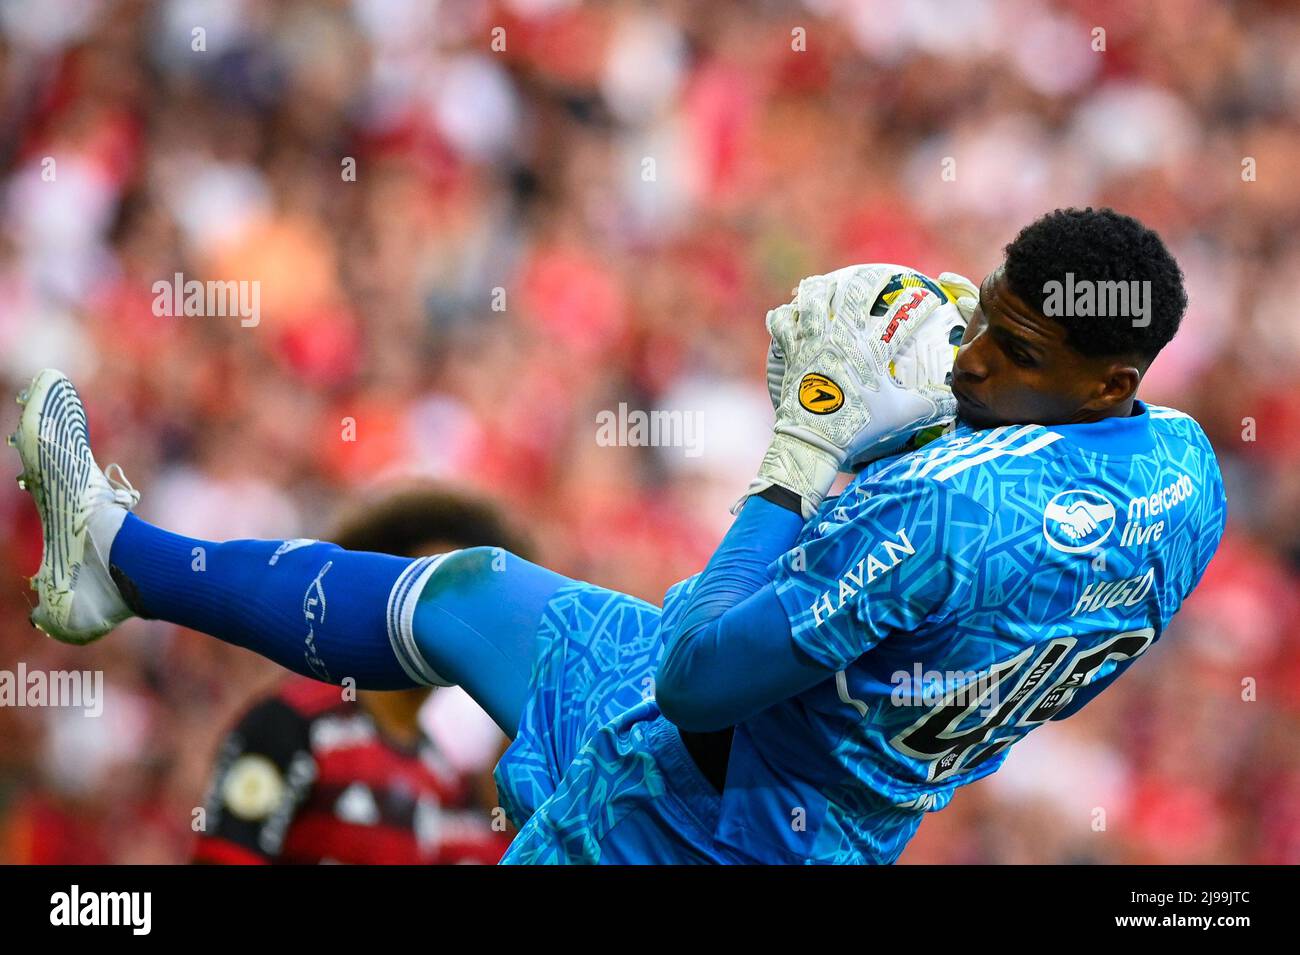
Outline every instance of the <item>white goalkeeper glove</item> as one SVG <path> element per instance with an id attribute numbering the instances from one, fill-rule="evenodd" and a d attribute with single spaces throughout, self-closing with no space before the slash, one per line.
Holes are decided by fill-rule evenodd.
<path id="1" fill-rule="evenodd" d="M 767 325 L 773 339 L 768 358 L 768 387 L 778 414 L 773 440 L 756 477 L 734 510 L 749 496 L 772 486 L 783 487 L 801 497 L 804 517 L 810 517 L 821 503 L 839 471 L 849 461 L 856 466 L 897 449 L 917 431 L 941 423 L 955 414 L 955 402 L 944 381 L 951 368 L 951 345 L 947 350 L 947 366 L 936 379 L 934 362 L 920 362 L 910 388 L 899 381 L 892 363 L 922 328 L 932 335 L 939 324 L 945 342 L 951 337 L 950 327 L 964 328 L 964 319 L 943 289 L 913 270 L 886 264 L 855 266 L 802 280 L 791 303 L 768 312 Z M 873 308 L 893 283 L 891 303 Z"/>
<path id="2" fill-rule="evenodd" d="M 969 323 L 974 310 L 978 303 L 979 289 L 971 280 L 957 273 L 951 272 L 942 272 L 938 277 L 937 282 L 956 304 L 965 323 Z"/>
<path id="3" fill-rule="evenodd" d="M 957 273 L 944 272 L 939 275 L 936 283 L 957 306 L 961 317 L 960 327 L 962 331 L 969 322 L 978 303 L 979 289 L 969 279 Z M 779 407 L 782 394 L 782 386 L 786 365 L 785 358 L 774 337 L 770 343 L 766 369 L 768 390 L 774 411 Z M 904 386 L 913 387 L 916 382 L 907 380 L 917 375 L 910 370 L 912 365 L 921 366 L 929 357 L 932 366 L 934 355 L 932 351 L 916 363 L 909 362 L 910 356 L 901 353 L 896 359 L 895 376 Z M 917 281 L 908 284 L 922 284 L 925 278 L 922 274 L 906 268 L 881 263 L 878 267 L 891 269 L 905 281 L 913 277 Z M 872 307 L 891 304 L 893 300 L 889 291 L 882 291 L 879 303 Z M 955 347 L 961 343 L 958 339 L 949 343 Z M 918 354 L 925 351 L 917 347 Z"/>

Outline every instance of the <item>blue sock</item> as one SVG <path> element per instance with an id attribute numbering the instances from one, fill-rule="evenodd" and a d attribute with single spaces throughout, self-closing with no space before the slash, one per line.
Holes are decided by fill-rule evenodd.
<path id="1" fill-rule="evenodd" d="M 340 685 L 348 677 L 361 689 L 392 689 L 446 683 L 423 659 L 415 648 L 412 620 L 416 597 L 441 558 L 408 559 L 383 554 L 348 551 L 325 542 L 241 540 L 219 543 L 172 535 L 129 514 L 110 547 L 110 567 L 114 580 L 131 609 L 140 616 L 163 619 L 252 650 L 298 673 Z"/>
<path id="2" fill-rule="evenodd" d="M 545 610 L 554 592 L 574 581 L 496 547 L 474 547 L 450 554 L 420 591 L 414 610 L 412 633 L 421 658 L 448 681 L 460 686 L 479 704 L 508 736 L 515 736 L 527 698 Z"/>

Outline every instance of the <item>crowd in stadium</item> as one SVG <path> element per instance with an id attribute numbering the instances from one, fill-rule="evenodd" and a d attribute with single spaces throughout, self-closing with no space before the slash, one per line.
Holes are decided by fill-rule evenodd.
<path id="1" fill-rule="evenodd" d="M 1081 715 L 1028 737 L 999 773 L 968 788 L 924 823 L 902 862 L 1300 863 L 1300 336 L 1291 279 L 1300 272 L 1300 67 L 1300 12 L 1285 2 L 1024 3 L 1017 0 L 912 3 L 898 16 L 888 0 L 740 3 L 417 0 L 79 2 L 42 0 L 1 7 L 0 392 L 11 394 L 54 356 L 83 393 L 100 464 L 117 461 L 144 495 L 138 511 L 155 524 L 202 538 L 321 536 L 350 499 L 389 482 L 424 478 L 465 486 L 502 504 L 534 539 L 539 563 L 658 603 L 669 584 L 703 568 L 766 444 L 772 414 L 764 382 L 765 314 L 805 275 L 876 260 L 983 278 L 1022 225 L 1056 206 L 1114 206 L 1160 231 L 1184 269 L 1191 302 L 1180 335 L 1155 363 L 1139 395 L 1194 415 L 1215 444 L 1229 489 L 1229 530 L 1204 582 L 1148 657 Z M 41 534 L 32 502 L 10 482 L 0 487 L 0 668 L 102 669 L 109 703 L 97 719 L 69 709 L 0 707 L 0 862 L 181 862 L 190 857 L 199 807 L 222 732 L 282 671 L 252 654 L 159 622 L 134 621 L 87 650 L 58 645 L 29 628 L 26 579 L 40 560 Z M 157 315 L 155 283 L 185 279 L 258 282 L 260 315 Z M 597 415 L 619 409 L 680 411 L 699 426 L 695 445 L 615 446 L 597 440 Z M 429 730 L 456 750 L 458 721 L 475 722 L 462 769 L 481 783 L 500 740 L 447 701 Z"/>

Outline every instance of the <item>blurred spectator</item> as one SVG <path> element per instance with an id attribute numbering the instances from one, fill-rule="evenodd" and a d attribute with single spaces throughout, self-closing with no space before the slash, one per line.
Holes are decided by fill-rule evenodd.
<path id="1" fill-rule="evenodd" d="M 504 812 L 497 810 L 490 770 L 506 744 L 505 734 L 458 688 L 366 692 L 296 676 L 250 706 L 222 744 L 205 801 L 203 822 L 194 852 L 195 861 L 217 864 L 311 863 L 428 864 L 497 863 L 510 842 Z M 531 548 L 492 505 L 431 486 L 416 486 L 390 493 L 354 510 L 328 537 L 344 549 L 417 557 L 475 546 L 495 547 L 526 559 Z M 460 696 L 473 709 L 460 708 L 450 732 L 458 758 L 453 761 L 431 737 L 420 717 L 432 697 Z M 445 728 L 446 715 L 433 724 Z M 454 712 L 441 705 L 439 715 Z"/>

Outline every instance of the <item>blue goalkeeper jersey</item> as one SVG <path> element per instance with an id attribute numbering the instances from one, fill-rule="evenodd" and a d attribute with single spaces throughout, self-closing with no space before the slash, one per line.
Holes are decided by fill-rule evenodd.
<path id="1" fill-rule="evenodd" d="M 797 644 L 813 659 L 837 671 L 834 679 L 764 711 L 736 727 L 716 838 L 762 861 L 893 862 L 926 812 L 944 808 L 958 787 L 996 771 L 1011 745 L 1044 722 L 1072 715 L 1152 646 L 1202 576 L 1225 530 L 1226 497 L 1215 455 L 1200 426 L 1182 412 L 1137 402 L 1133 416 L 1071 426 L 1011 426 L 977 431 L 962 423 L 917 452 L 876 462 L 820 508 L 791 550 L 769 567 Z M 670 589 L 664 604 L 665 631 L 673 627 L 695 578 Z"/>

